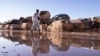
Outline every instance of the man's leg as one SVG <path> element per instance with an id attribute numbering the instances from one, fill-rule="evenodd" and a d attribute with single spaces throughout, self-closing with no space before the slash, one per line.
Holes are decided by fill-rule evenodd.
<path id="1" fill-rule="evenodd" d="M 36 28 L 40 35 L 40 25 L 38 24 L 37 23 Z"/>
<path id="2" fill-rule="evenodd" d="M 36 26 L 33 24 L 31 28 L 31 32 L 33 35 L 33 32 Z"/>

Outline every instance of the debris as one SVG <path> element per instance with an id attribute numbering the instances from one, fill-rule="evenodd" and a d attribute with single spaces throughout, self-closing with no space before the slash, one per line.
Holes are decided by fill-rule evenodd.
<path id="1" fill-rule="evenodd" d="M 5 49 L 7 47 L 1 47 Z"/>
<path id="2" fill-rule="evenodd" d="M 15 44 L 15 46 L 18 46 L 20 44 Z"/>
<path id="3" fill-rule="evenodd" d="M 9 52 L 6 51 L 5 53 L 7 54 Z"/>

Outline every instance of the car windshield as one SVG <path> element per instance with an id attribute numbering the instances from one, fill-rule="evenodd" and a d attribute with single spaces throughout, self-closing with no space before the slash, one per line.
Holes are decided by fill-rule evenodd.
<path id="1" fill-rule="evenodd" d="M 51 19 L 57 19 L 55 20 L 63 19 L 67 19 L 68 16 L 65 14 L 60 14 L 55 16 Z"/>
<path id="2" fill-rule="evenodd" d="M 57 15 L 52 18 L 52 19 L 56 19 L 60 16 Z"/>

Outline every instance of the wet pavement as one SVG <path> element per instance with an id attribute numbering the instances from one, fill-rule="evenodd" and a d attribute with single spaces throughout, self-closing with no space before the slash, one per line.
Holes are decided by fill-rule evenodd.
<path id="1" fill-rule="evenodd" d="M 100 56 L 100 37 L 95 36 L 91 37 L 93 36 L 88 37 L 90 36 L 86 37 L 88 36 L 73 36 L 65 34 L 59 33 L 45 33 L 39 34 L 38 32 L 32 33 L 30 31 L 26 32 L 28 31 L 0 31 L 0 56 Z"/>

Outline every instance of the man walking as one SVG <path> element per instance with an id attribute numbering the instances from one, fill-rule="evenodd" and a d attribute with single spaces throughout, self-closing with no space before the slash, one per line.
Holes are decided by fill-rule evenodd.
<path id="1" fill-rule="evenodd" d="M 31 29 L 32 34 L 34 29 L 35 30 L 36 28 L 37 32 L 38 30 L 40 34 L 40 22 L 39 13 L 39 9 L 37 9 L 36 12 L 32 17 L 32 24 L 33 22 Z"/>

